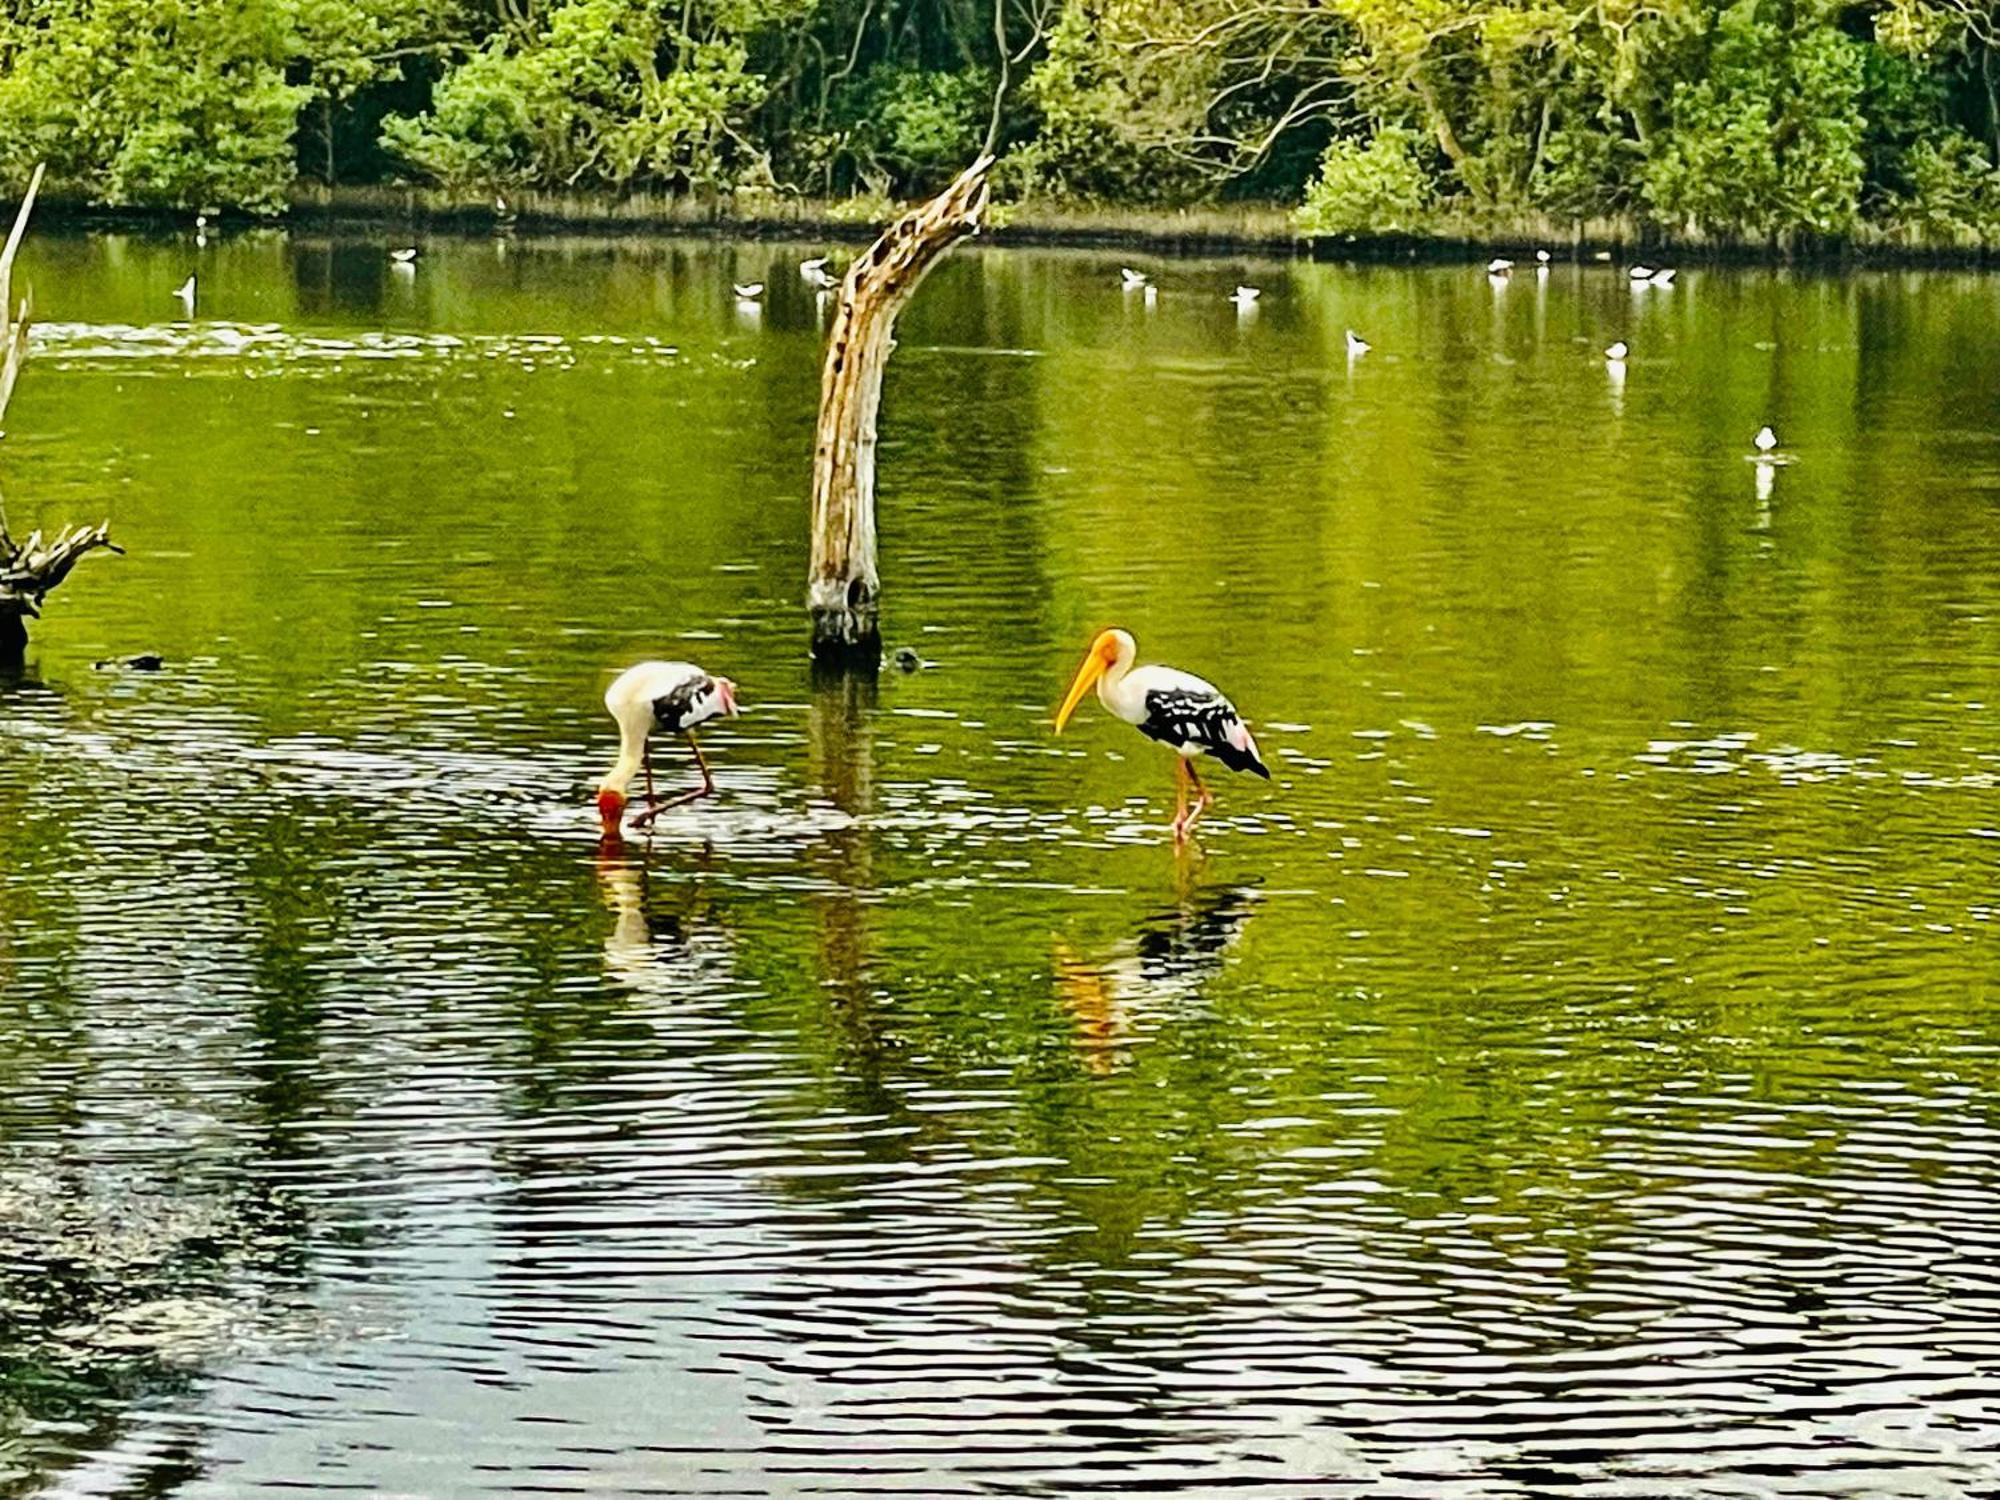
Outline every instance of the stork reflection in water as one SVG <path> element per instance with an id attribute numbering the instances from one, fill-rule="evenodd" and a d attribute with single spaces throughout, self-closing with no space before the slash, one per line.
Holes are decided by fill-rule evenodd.
<path id="1" fill-rule="evenodd" d="M 1144 922 L 1133 939 L 1095 963 L 1060 936 L 1054 940 L 1054 981 L 1058 999 L 1077 1026 L 1077 1045 L 1089 1072 L 1107 1075 L 1124 1061 L 1137 1029 L 1193 1010 L 1207 984 L 1227 966 L 1228 958 L 1262 895 L 1254 886 L 1219 886 L 1197 890 Z"/>

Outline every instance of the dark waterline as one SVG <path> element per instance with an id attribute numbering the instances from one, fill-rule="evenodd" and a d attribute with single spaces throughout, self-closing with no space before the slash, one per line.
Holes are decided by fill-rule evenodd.
<path id="1" fill-rule="evenodd" d="M 1687 272 L 1665 293 L 1591 266 L 1534 276 L 1226 261 L 1160 268 L 1157 306 L 1121 294 L 1112 257 L 961 251 L 930 280 L 901 328 L 882 429 L 885 633 L 928 663 L 869 688 L 811 685 L 800 602 L 819 312 L 783 246 L 581 241 L 436 244 L 405 274 L 372 241 L 31 239 L 22 266 L 43 319 L 0 454 L 14 530 L 108 514 L 130 557 L 90 560 L 54 600 L 23 677 L 0 687 L 0 1494 L 817 1494 L 1985 1495 L 2000 1485 L 1995 958 L 2000 676 L 2000 285 L 1971 275 Z M 1175 860 L 1163 754 L 1090 706 L 1058 742 L 1050 711 L 1094 627 L 1119 622 L 1156 658 L 1216 677 L 1253 719 L 1276 780 L 1225 779 L 1196 857 Z M 602 687 L 640 655 L 689 656 L 737 679 L 748 713 L 706 736 L 724 795 L 666 817 L 650 843 L 600 850 L 587 795 L 614 748 Z M 170 290 L 199 267 L 199 320 L 182 326 Z M 1745 462 L 1766 421 L 1795 463 Z M 167 658 L 160 674 L 93 668 L 144 650 Z M 1266 288 L 1250 318 L 1223 300 L 1244 279 Z M 727 290 L 766 280 L 755 314 Z"/>

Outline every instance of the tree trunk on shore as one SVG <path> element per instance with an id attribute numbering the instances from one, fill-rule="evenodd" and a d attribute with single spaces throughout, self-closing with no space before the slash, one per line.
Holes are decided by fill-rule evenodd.
<path id="1" fill-rule="evenodd" d="M 99 548 L 119 551 L 108 539 L 108 525 L 67 527 L 46 542 L 38 529 L 23 543 L 14 541 L 7 524 L 4 497 L 0 497 L 0 667 L 19 664 L 28 640 L 25 619 L 38 616 L 45 596 L 63 581 L 83 555 Z M 44 171 L 38 164 L 0 255 L 0 421 L 4 416 L 26 353 L 31 308 L 25 296 L 15 312 L 11 288 L 12 269 Z"/>
<path id="2" fill-rule="evenodd" d="M 961 236 L 979 229 L 988 198 L 986 176 L 994 158 L 983 154 L 935 199 L 898 219 L 848 270 L 840 288 L 823 373 L 812 488 L 812 543 L 807 598 L 816 661 L 873 667 L 880 659 L 874 494 L 877 423 L 885 365 L 892 348 L 895 319 L 932 266 Z"/>

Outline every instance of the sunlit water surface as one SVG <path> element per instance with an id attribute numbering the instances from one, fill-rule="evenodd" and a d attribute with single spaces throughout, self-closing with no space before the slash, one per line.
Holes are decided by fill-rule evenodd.
<path id="1" fill-rule="evenodd" d="M 2000 1487 L 2000 1028 L 1991 992 L 2000 888 L 2000 281 L 1685 272 L 1674 289 L 1635 292 L 1606 265 L 1492 285 L 1476 270 L 1163 263 L 1150 309 L 1100 256 L 961 251 L 906 315 L 885 406 L 881 464 L 887 637 L 925 662 L 868 690 L 812 685 L 799 606 L 821 315 L 790 246 L 520 241 L 437 243 L 406 273 L 377 244 L 300 235 L 211 242 L 36 236 L 23 260 L 43 321 L 0 451 L 13 530 L 108 515 L 129 556 L 91 558 L 52 602 L 23 677 L 0 687 L 0 1493 L 117 1496 L 604 1494 L 1979 1495 Z M 1049 712 L 1092 629 L 1116 621 L 1157 657 L 1216 677 L 1254 720 L 1276 779 L 1225 778 L 1197 853 L 1175 858 L 1166 756 L 1091 706 L 1057 742 Z M 735 677 L 749 712 L 705 737 L 724 789 L 623 849 L 600 850 L 587 798 L 613 747 L 601 690 L 640 655 L 688 656 Z M 199 268 L 198 320 L 181 324 L 170 289 Z M 1795 463 L 1745 461 L 1766 421 Z M 762 309 L 734 307 L 730 281 L 768 281 Z M 1250 317 L 1224 299 L 1241 279 L 1266 288 Z M 158 674 L 93 665 L 150 650 Z"/>

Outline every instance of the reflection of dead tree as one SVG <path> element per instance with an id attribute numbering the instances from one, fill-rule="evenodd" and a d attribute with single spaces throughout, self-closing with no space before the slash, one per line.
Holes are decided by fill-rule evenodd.
<path id="1" fill-rule="evenodd" d="M 835 1028 L 853 1075 L 874 1085 L 878 1077 L 885 1041 L 871 999 L 868 897 L 873 887 L 871 833 L 865 821 L 872 807 L 874 683 L 864 676 L 822 673 L 810 704 L 807 734 L 809 764 L 814 783 L 849 821 L 828 833 L 812 864 L 832 889 L 814 898 L 819 978 L 824 992 L 835 1004 Z"/>
<path id="2" fill-rule="evenodd" d="M 39 616 L 43 598 L 63 581 L 83 555 L 100 547 L 119 551 L 108 539 L 108 523 L 67 528 L 46 539 L 40 529 L 18 544 L 8 529 L 4 500 L 0 498 L 0 662 L 18 659 L 27 642 L 25 619 Z M 24 295 L 16 312 L 11 289 L 12 269 L 44 171 L 38 164 L 0 255 L 0 420 L 4 417 L 26 353 L 31 310 L 30 299 Z"/>
<path id="3" fill-rule="evenodd" d="M 808 597 L 816 659 L 873 666 L 880 656 L 874 491 L 877 424 L 884 371 L 893 344 L 894 321 L 933 265 L 961 236 L 978 229 L 988 200 L 986 175 L 993 158 L 983 155 L 936 198 L 899 218 L 848 270 L 839 293 L 824 366 L 812 484 L 812 537 Z"/>

